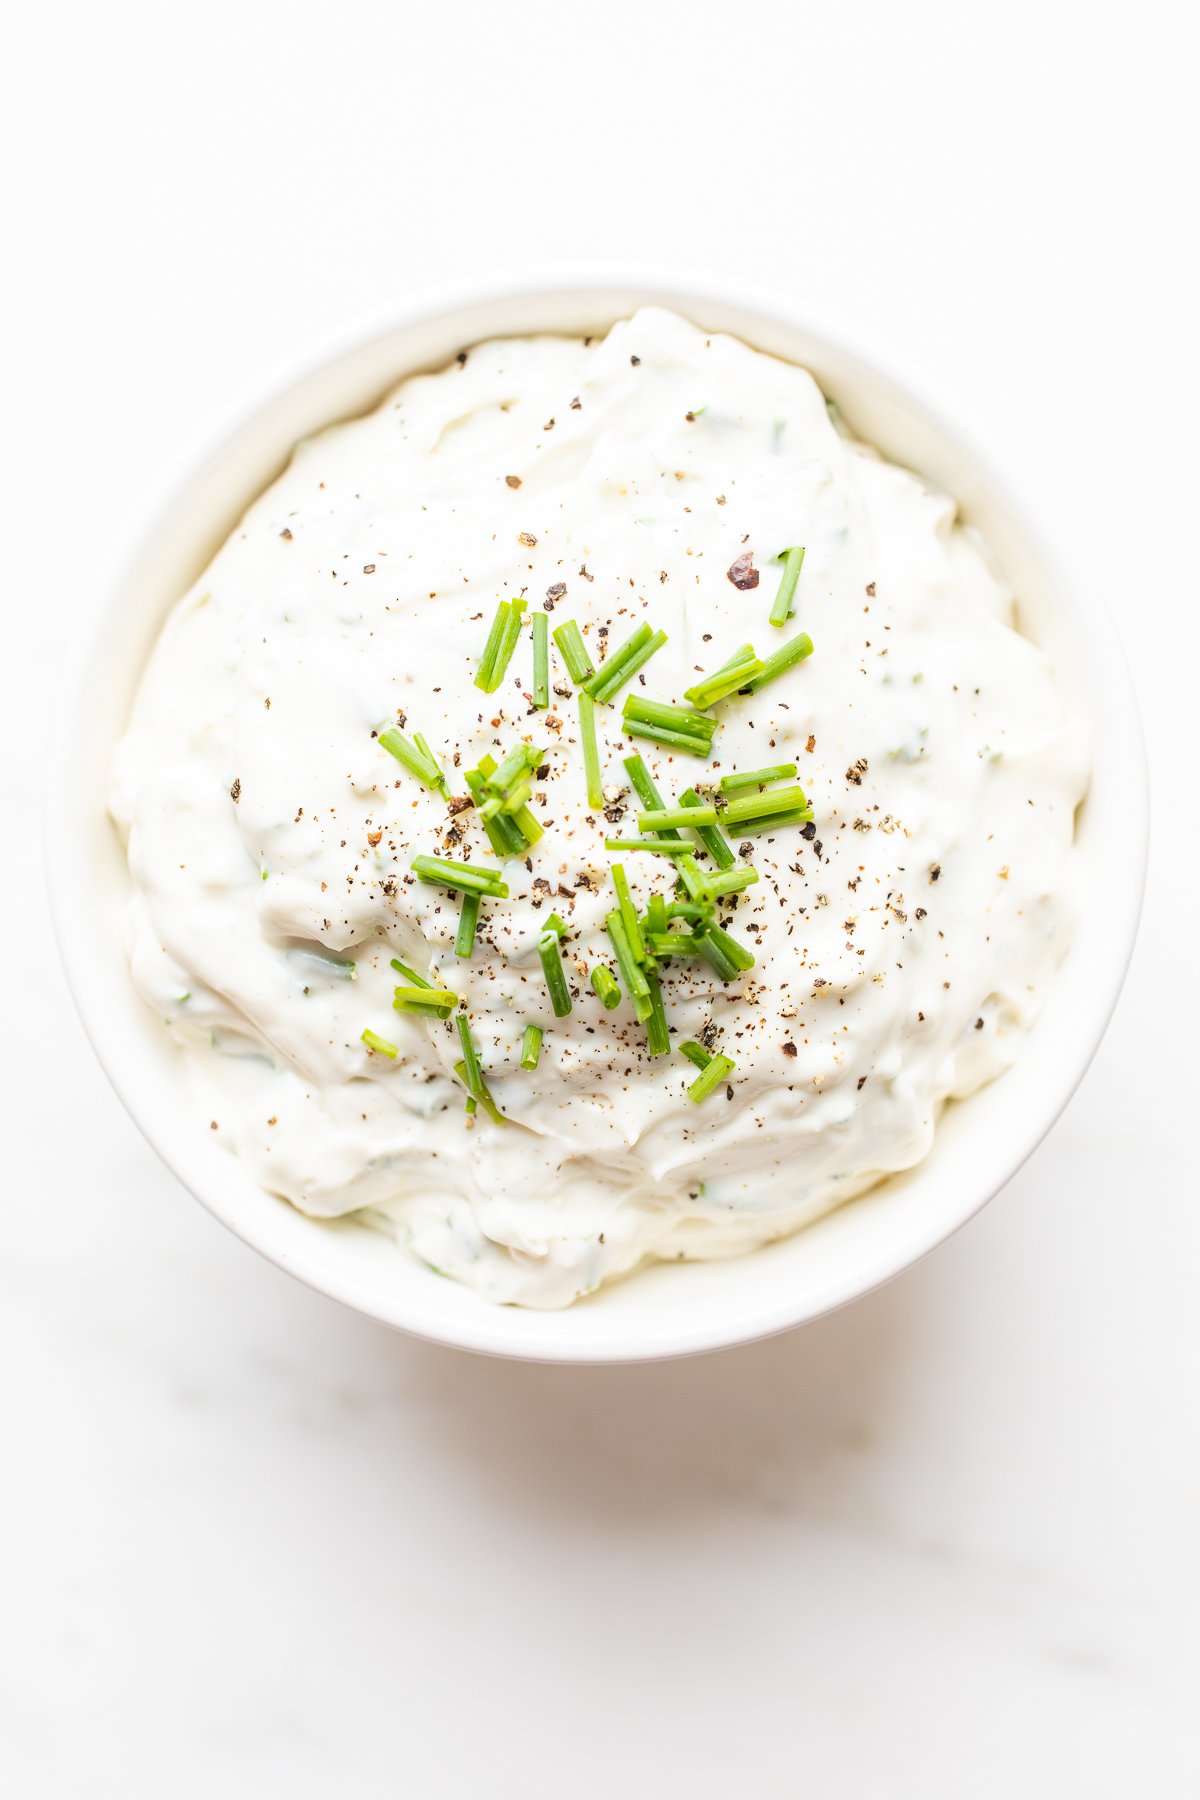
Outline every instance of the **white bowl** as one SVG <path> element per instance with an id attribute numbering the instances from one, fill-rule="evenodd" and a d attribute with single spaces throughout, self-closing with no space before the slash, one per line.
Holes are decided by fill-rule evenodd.
<path id="1" fill-rule="evenodd" d="M 508 1356 L 587 1363 L 652 1358 L 718 1348 L 794 1326 L 848 1302 L 905 1269 L 968 1220 L 1018 1169 L 1063 1109 L 1096 1050 L 1122 984 L 1140 912 L 1146 853 L 1146 779 L 1140 725 L 1122 651 L 1091 584 L 1012 503 L 967 441 L 878 369 L 805 327 L 738 300 L 631 286 L 550 288 L 468 300 L 416 315 L 304 375 L 253 413 L 198 470 L 158 518 L 100 616 L 66 700 L 74 730 L 50 782 L 48 852 L 52 908 L 67 973 L 88 1034 L 118 1094 L 158 1154 L 199 1200 L 246 1242 L 310 1285 L 387 1324 L 456 1346 Z M 367 410 L 402 375 L 441 364 L 462 347 L 492 335 L 600 332 L 642 302 L 669 305 L 707 329 L 728 331 L 811 370 L 858 435 L 947 490 L 982 532 L 1019 598 L 1021 627 L 1053 653 L 1092 728 L 1093 768 L 1090 795 L 1080 814 L 1078 841 L 1094 903 L 1088 907 L 1044 1011 L 1014 1067 L 975 1097 L 946 1111 L 927 1161 L 788 1240 L 733 1261 L 652 1266 L 561 1313 L 499 1308 L 409 1259 L 390 1241 L 352 1222 L 316 1223 L 259 1189 L 239 1163 L 209 1139 L 187 1090 L 182 1062 L 133 988 L 124 953 L 123 906 L 129 891 L 127 868 L 105 810 L 110 759 L 152 642 L 171 606 L 223 541 L 248 503 L 278 474 L 296 440 L 329 422 Z M 1111 854 L 1112 830 L 1120 831 L 1120 855 Z"/>

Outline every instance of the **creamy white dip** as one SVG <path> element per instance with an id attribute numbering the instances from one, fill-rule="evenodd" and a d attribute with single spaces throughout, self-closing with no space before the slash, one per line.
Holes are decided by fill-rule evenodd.
<path id="1" fill-rule="evenodd" d="M 1015 1056 L 1067 945 L 1074 903 L 1073 821 L 1086 784 L 1086 741 L 1045 655 L 1016 628 L 1013 598 L 950 500 L 847 436 L 807 372 L 649 309 L 595 340 L 536 338 L 480 344 L 444 371 L 407 380 L 372 413 L 305 441 L 175 610 L 152 656 L 116 766 L 112 814 L 128 837 L 132 974 L 195 1076 L 201 1120 L 265 1187 L 317 1218 L 360 1212 L 427 1264 L 499 1301 L 558 1308 L 646 1258 L 729 1256 L 791 1232 L 929 1152 L 941 1106 L 996 1076 Z M 815 815 L 807 837 L 797 825 L 746 842 L 760 880 L 719 914 L 757 962 L 728 986 L 703 962 L 665 965 L 662 989 L 673 1042 L 703 1039 L 737 1065 L 703 1105 L 687 1096 L 698 1070 L 677 1053 L 651 1058 L 627 1002 L 606 1011 L 587 981 L 595 961 L 614 962 L 603 919 L 615 903 L 605 837 L 639 834 L 621 758 L 643 753 L 667 802 L 734 770 L 795 761 Z M 671 702 L 748 638 L 763 657 L 802 628 L 816 653 L 758 694 L 723 701 L 710 763 L 624 737 L 620 696 L 597 710 L 608 818 L 586 804 L 576 696 L 552 644 L 550 710 L 533 709 L 529 622 L 497 693 L 473 684 L 498 599 L 516 596 L 580 625 L 593 662 L 645 619 L 670 638 L 628 690 Z M 546 749 L 531 806 L 546 834 L 527 857 L 503 864 L 510 898 L 484 902 L 474 956 L 455 957 L 459 898 L 413 879 L 411 858 L 428 852 L 495 866 L 474 809 L 455 813 L 381 748 L 375 733 L 395 724 L 423 733 L 461 796 L 462 772 L 524 740 Z M 465 1113 L 455 1024 L 393 1011 L 394 956 L 460 996 L 504 1127 Z M 554 1018 L 536 946 L 550 911 L 563 918 L 573 1012 Z M 769 625 L 782 548 L 807 550 L 788 627 Z M 638 905 L 673 885 L 669 858 L 625 856 Z M 526 1024 L 545 1028 L 538 1069 L 518 1067 Z M 756 588 L 736 587 L 726 571 L 748 555 L 762 576 Z M 395 1060 L 366 1048 L 366 1027 L 399 1049 Z"/>

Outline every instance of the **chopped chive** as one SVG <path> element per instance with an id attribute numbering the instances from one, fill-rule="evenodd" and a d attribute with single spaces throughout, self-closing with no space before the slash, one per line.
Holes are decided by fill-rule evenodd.
<path id="1" fill-rule="evenodd" d="M 435 786 L 443 797 L 448 797 L 448 781 L 432 749 L 423 735 L 415 731 L 412 738 L 416 746 L 426 758 L 432 770 L 435 774 Z"/>
<path id="2" fill-rule="evenodd" d="M 532 786 L 531 781 L 527 778 L 515 786 L 507 798 L 503 801 L 501 810 L 510 816 L 514 816 L 525 808 L 528 801 L 532 795 Z"/>
<path id="3" fill-rule="evenodd" d="M 436 791 L 444 782 L 444 776 L 430 753 L 408 738 L 398 729 L 388 728 L 378 734 L 378 743 L 428 788 Z"/>
<path id="4" fill-rule="evenodd" d="M 524 842 L 524 847 L 531 847 L 544 835 L 544 831 L 528 807 L 524 804 L 514 816 L 512 821 Z"/>
<path id="5" fill-rule="evenodd" d="M 647 1031 L 648 1049 L 651 1056 L 668 1053 L 670 1049 L 669 1029 L 662 998 L 661 986 L 656 968 L 650 967 L 645 970 L 650 992 L 650 1010 L 647 1020 Z"/>
<path id="6" fill-rule="evenodd" d="M 571 619 L 554 629 L 553 636 L 572 681 L 579 686 L 596 672 L 590 659 L 577 622 Z"/>
<path id="7" fill-rule="evenodd" d="M 555 1016 L 563 1017 L 572 1011 L 572 1001 L 563 966 L 560 941 L 556 932 L 547 928 L 541 934 L 538 941 L 538 951 Z"/>
<path id="8" fill-rule="evenodd" d="M 399 1056 L 399 1048 L 370 1029 L 366 1028 L 361 1035 L 361 1040 L 367 1047 L 369 1051 L 375 1052 L 394 1060 Z"/>
<path id="9" fill-rule="evenodd" d="M 458 930 L 455 945 L 455 954 L 461 958 L 469 958 L 473 952 L 482 897 L 477 893 L 467 893 L 463 896 Z"/>
<path id="10" fill-rule="evenodd" d="M 710 922 L 698 940 L 697 950 L 714 968 L 724 982 L 728 983 L 738 974 L 745 972 L 756 964 L 752 953 L 714 922 Z"/>
<path id="11" fill-rule="evenodd" d="M 590 983 L 594 991 L 603 1003 L 606 1009 L 610 1010 L 620 1003 L 621 991 L 618 981 L 606 965 L 598 964 L 592 968 Z"/>
<path id="12" fill-rule="evenodd" d="M 723 811 L 723 820 L 731 825 L 739 824 L 747 820 L 779 813 L 787 814 L 794 809 L 807 810 L 808 801 L 802 788 L 797 784 L 754 794 L 743 794 L 729 801 Z"/>
<path id="13" fill-rule="evenodd" d="M 604 802 L 601 781 L 601 772 L 595 726 L 595 701 L 591 693 L 585 688 L 578 693 L 580 733 L 582 744 L 587 799 L 589 806 L 602 811 Z"/>
<path id="14" fill-rule="evenodd" d="M 527 846 L 523 834 L 514 821 L 501 815 L 496 817 L 482 818 L 482 822 L 493 853 L 502 858 L 523 852 Z M 485 778 L 480 769 L 464 772 L 464 780 L 478 808 L 481 799 L 487 799 Z"/>
<path id="15" fill-rule="evenodd" d="M 627 877 L 623 865 L 619 863 L 613 865 L 611 872 L 613 883 L 618 899 L 618 907 L 629 943 L 635 957 L 639 962 L 645 962 L 645 948 L 639 916 L 633 901 Z"/>
<path id="16" fill-rule="evenodd" d="M 651 931 L 665 931 L 667 927 L 668 917 L 665 899 L 661 893 L 654 893 L 648 903 L 645 918 L 647 928 Z"/>
<path id="17" fill-rule="evenodd" d="M 623 709 L 623 717 L 627 725 L 630 721 L 661 726 L 677 732 L 711 741 L 716 729 L 716 721 L 693 708 L 655 701 L 634 694 L 627 697 Z"/>
<path id="18" fill-rule="evenodd" d="M 566 935 L 568 928 L 566 924 L 556 912 L 552 912 L 547 919 L 542 927 L 542 931 L 552 931 L 560 939 Z"/>
<path id="19" fill-rule="evenodd" d="M 775 560 L 785 563 L 778 591 L 770 613 L 770 623 L 774 626 L 783 627 L 794 610 L 793 600 L 805 554 L 805 547 L 798 546 L 784 549 Z"/>
<path id="20" fill-rule="evenodd" d="M 532 618 L 533 680 L 533 704 L 540 708 L 548 708 L 550 695 L 548 637 L 549 633 L 548 618 L 544 611 L 537 611 Z"/>
<path id="21" fill-rule="evenodd" d="M 666 909 L 669 916 L 673 918 L 681 918 L 696 922 L 705 922 L 712 916 L 713 906 L 711 900 L 701 903 L 689 901 L 675 900 L 668 905 Z"/>
<path id="22" fill-rule="evenodd" d="M 477 1112 L 477 1101 L 474 1095 L 467 1094 L 464 1104 L 464 1110 L 468 1117 L 473 1117 Z M 461 1067 L 465 1067 L 465 1065 L 455 1064 L 456 1071 Z"/>
<path id="23" fill-rule="evenodd" d="M 690 853 L 680 857 L 676 865 L 680 880 L 691 899 L 696 902 L 703 902 L 711 898 L 707 877 Z"/>
<path id="24" fill-rule="evenodd" d="M 764 817 L 748 819 L 739 823 L 737 827 L 739 836 L 763 835 L 805 824 L 812 820 L 814 810 L 810 807 L 805 809 L 797 808 L 785 813 L 774 814 Z"/>
<path id="25" fill-rule="evenodd" d="M 712 1059 L 710 1052 L 697 1042 L 693 1041 L 688 1041 L 678 1044 L 677 1049 L 699 1069 L 703 1070 Z"/>
<path id="26" fill-rule="evenodd" d="M 623 728 L 628 736 L 653 742 L 667 748 L 704 759 L 710 757 L 712 748 L 711 739 L 658 725 L 639 721 L 626 717 Z"/>
<path id="27" fill-rule="evenodd" d="M 526 602 L 522 597 L 500 603 L 485 649 L 475 685 L 489 694 L 497 689 L 508 667 L 520 633 Z"/>
<path id="28" fill-rule="evenodd" d="M 467 1113 L 474 1113 L 477 1105 L 481 1106 L 495 1124 L 507 1126 L 510 1122 L 497 1106 L 485 1081 L 479 1076 L 481 1091 L 477 1093 L 469 1091 L 466 1103 Z M 469 1069 L 465 1061 L 459 1060 L 453 1065 L 455 1075 L 465 1087 L 470 1087 Z"/>
<path id="29" fill-rule="evenodd" d="M 689 932 L 654 931 L 646 930 L 646 942 L 654 957 L 691 956 L 700 954 L 697 937 Z"/>
<path id="30" fill-rule="evenodd" d="M 404 977 L 406 981 L 415 987 L 423 989 L 429 989 L 433 986 L 428 980 L 398 958 L 391 958 L 390 967 Z"/>
<path id="31" fill-rule="evenodd" d="M 543 1029 L 534 1024 L 524 1026 L 520 1057 L 520 1067 L 525 1070 L 535 1070 L 539 1062 L 543 1037 Z"/>
<path id="32" fill-rule="evenodd" d="M 713 1055 L 707 1065 L 688 1089 L 689 1096 L 697 1105 L 705 1100 L 736 1067 L 734 1060 L 722 1054 Z"/>
<path id="33" fill-rule="evenodd" d="M 466 1071 L 465 1084 L 470 1092 L 478 1099 L 482 1098 L 485 1088 L 480 1062 L 472 1039 L 467 1015 L 463 1012 L 459 1012 L 456 1017 L 456 1026 L 463 1053 L 463 1065 Z"/>
<path id="34" fill-rule="evenodd" d="M 718 825 L 701 821 L 688 820 L 704 847 L 712 857 L 718 868 L 727 869 L 733 866 L 735 859 L 733 850 Z M 688 788 L 680 797 L 680 806 L 682 810 L 706 815 L 712 809 L 704 804 L 694 788 Z"/>
<path id="35" fill-rule="evenodd" d="M 644 831 L 659 832 L 666 828 L 677 828 L 688 826 L 694 829 L 707 825 L 716 825 L 717 813 L 714 805 L 703 803 L 697 795 L 692 805 L 681 803 L 678 807 L 639 812 L 638 817 L 639 828 Z"/>
<path id="36" fill-rule="evenodd" d="M 764 661 L 762 670 L 746 683 L 746 691 L 753 694 L 812 654 L 813 644 L 807 633 L 801 632 Z"/>
<path id="37" fill-rule="evenodd" d="M 484 692 L 492 692 L 498 684 L 499 677 L 492 679 L 501 644 L 504 638 L 506 626 L 512 612 L 512 604 L 508 601 L 500 601 L 492 622 L 474 684 Z"/>
<path id="38" fill-rule="evenodd" d="M 543 753 L 541 749 L 526 743 L 519 743 L 508 753 L 498 767 L 486 772 L 481 763 L 480 771 L 484 776 L 490 793 L 506 799 L 514 787 L 527 778 L 528 771 L 537 767 L 541 761 Z"/>
<path id="39" fill-rule="evenodd" d="M 640 755 L 634 754 L 624 759 L 624 766 L 635 794 L 645 808 L 662 808 L 664 804 L 662 797 L 644 760 Z M 677 832 L 670 830 L 663 833 L 665 837 L 674 839 L 680 837 Z"/>
<path id="40" fill-rule="evenodd" d="M 479 868 L 467 863 L 437 856 L 419 855 L 413 859 L 410 866 L 421 881 L 463 892 L 474 892 L 497 898 L 507 898 L 509 889 L 493 871 Z"/>
<path id="41" fill-rule="evenodd" d="M 714 898 L 740 893 L 750 886 L 756 884 L 759 879 L 758 871 L 749 865 L 723 873 L 707 877 L 708 893 Z"/>
<path id="42" fill-rule="evenodd" d="M 606 929 L 615 953 L 619 970 L 636 1016 L 640 1021 L 649 1015 L 650 1008 L 649 985 L 644 972 L 637 962 L 619 911 L 615 910 L 606 915 Z"/>
<path id="43" fill-rule="evenodd" d="M 755 786 L 764 786 L 774 781 L 789 779 L 798 773 L 798 765 L 793 762 L 750 771 L 738 772 L 722 777 L 718 785 L 718 791 L 724 794 Z"/>
<path id="44" fill-rule="evenodd" d="M 401 1012 L 415 1011 L 435 1013 L 443 1017 L 455 1008 L 458 1002 L 458 996 L 450 991 L 431 988 L 398 986 L 393 991 L 393 1008 Z"/>
<path id="45" fill-rule="evenodd" d="M 617 838 L 604 840 L 605 850 L 611 852 L 619 852 L 626 851 L 679 856 L 689 853 L 689 845 L 682 839 L 668 835 L 639 837 L 627 839 Z"/>
<path id="46" fill-rule="evenodd" d="M 638 672 L 667 641 L 667 633 L 654 630 L 644 622 L 610 655 L 587 683 L 588 690 L 598 702 L 610 701 L 619 689 Z"/>
<path id="47" fill-rule="evenodd" d="M 751 645 L 741 647 L 726 664 L 685 691 L 685 697 L 698 707 L 709 708 L 745 686 L 749 680 L 760 674 L 765 666 L 755 654 Z"/>

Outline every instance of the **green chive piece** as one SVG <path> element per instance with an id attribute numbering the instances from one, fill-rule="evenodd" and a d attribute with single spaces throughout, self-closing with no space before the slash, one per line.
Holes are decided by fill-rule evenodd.
<path id="1" fill-rule="evenodd" d="M 460 1011 L 456 1016 L 456 1025 L 460 1042 L 463 1052 L 463 1063 L 466 1073 L 465 1084 L 470 1092 L 478 1099 L 482 1098 L 484 1087 L 482 1071 L 477 1052 L 473 1042 L 467 1015 Z"/>
<path id="2" fill-rule="evenodd" d="M 696 936 L 690 932 L 649 931 L 645 934 L 648 947 L 655 957 L 694 956 L 701 954 Z"/>
<path id="3" fill-rule="evenodd" d="M 749 866 L 743 867 L 707 877 L 708 892 L 714 899 L 739 893 L 758 882 L 759 878 L 757 870 Z"/>
<path id="4" fill-rule="evenodd" d="M 718 785 L 718 792 L 725 794 L 756 786 L 765 786 L 774 781 L 790 779 L 798 773 L 798 766 L 795 762 L 776 765 L 752 771 L 738 772 L 722 777 Z"/>
<path id="5" fill-rule="evenodd" d="M 531 847 L 544 835 L 544 831 L 526 804 L 520 808 L 513 818 L 513 822 L 524 842 L 524 847 Z"/>
<path id="6" fill-rule="evenodd" d="M 566 935 L 568 928 L 566 924 L 556 912 L 552 912 L 547 919 L 542 927 L 542 931 L 552 931 L 560 939 Z"/>
<path id="7" fill-rule="evenodd" d="M 699 1104 L 706 1100 L 736 1067 L 734 1060 L 722 1054 L 717 1054 L 712 1056 L 701 1073 L 688 1089 L 689 1096 L 693 1102 Z"/>
<path id="8" fill-rule="evenodd" d="M 480 1091 L 476 1093 L 469 1091 L 466 1106 L 467 1113 L 474 1113 L 477 1105 L 481 1106 L 495 1124 L 507 1126 L 510 1122 L 497 1106 L 486 1083 L 480 1075 Z M 470 1076 L 467 1062 L 460 1060 L 453 1065 L 455 1074 L 464 1086 L 469 1088 Z"/>
<path id="9" fill-rule="evenodd" d="M 618 907 L 629 943 L 635 957 L 642 964 L 645 960 L 645 948 L 639 916 L 633 901 L 626 873 L 622 864 L 618 863 L 613 865 L 611 872 L 613 883 L 618 899 Z"/>
<path id="10" fill-rule="evenodd" d="M 598 702 L 606 702 L 612 699 L 618 690 L 630 680 L 668 640 L 666 632 L 653 630 L 644 622 L 607 659 L 587 683 L 588 690 Z"/>
<path id="11" fill-rule="evenodd" d="M 508 898 L 508 887 L 493 871 L 479 868 L 467 863 L 437 856 L 419 855 L 413 859 L 410 866 L 421 881 L 461 892 L 473 892 L 496 898 Z"/>
<path id="12" fill-rule="evenodd" d="M 398 958 L 391 958 L 390 967 L 404 977 L 405 981 L 417 988 L 426 989 L 431 989 L 432 985 L 427 979 Z"/>
<path id="13" fill-rule="evenodd" d="M 477 1101 L 474 1095 L 467 1094 L 464 1104 L 464 1110 L 468 1117 L 473 1117 L 477 1112 Z M 465 1068 L 465 1065 L 455 1064 L 456 1071 L 461 1068 Z"/>
<path id="14" fill-rule="evenodd" d="M 623 717 L 627 725 L 630 721 L 661 726 L 677 732 L 711 741 L 718 723 L 709 716 L 690 707 L 684 707 L 671 703 L 657 702 L 635 694 L 627 697 L 623 709 Z"/>
<path id="15" fill-rule="evenodd" d="M 481 896 L 477 893 L 466 893 L 463 897 L 458 930 L 455 945 L 455 954 L 461 958 L 469 958 L 473 952 L 480 910 Z"/>
<path id="16" fill-rule="evenodd" d="M 661 809 L 664 805 L 662 797 L 642 757 L 635 754 L 624 759 L 624 766 L 635 794 L 645 808 Z M 669 839 L 679 839 L 679 833 L 669 829 L 660 835 Z"/>
<path id="17" fill-rule="evenodd" d="M 577 621 L 570 620 L 557 627 L 552 634 L 573 682 L 578 686 L 595 674 L 595 669 L 590 659 Z"/>
<path id="18" fill-rule="evenodd" d="M 488 635 L 474 684 L 484 692 L 492 692 L 498 684 L 498 679 L 492 680 L 496 662 L 507 624 L 512 612 L 512 604 L 507 601 L 500 601 Z"/>
<path id="19" fill-rule="evenodd" d="M 594 991 L 603 1003 L 606 1009 L 610 1010 L 619 1004 L 621 996 L 621 990 L 617 979 L 606 965 L 598 964 L 593 967 L 590 978 L 590 983 Z"/>
<path id="20" fill-rule="evenodd" d="M 502 810 L 512 817 L 524 809 L 532 795 L 532 785 L 528 778 L 516 786 L 502 804 Z"/>
<path id="21" fill-rule="evenodd" d="M 763 835 L 808 823 L 814 816 L 812 807 L 804 809 L 795 808 L 787 812 L 745 820 L 736 825 L 739 836 Z"/>
<path id="22" fill-rule="evenodd" d="M 606 915 L 606 930 L 612 944 L 623 983 L 631 1001 L 635 1015 L 640 1021 L 647 1017 L 651 1009 L 649 983 L 633 952 L 619 911 L 615 910 Z"/>
<path id="23" fill-rule="evenodd" d="M 428 788 L 435 791 L 445 785 L 445 778 L 430 752 L 420 747 L 424 740 L 414 742 L 396 728 L 388 728 L 378 734 L 378 743 Z"/>
<path id="24" fill-rule="evenodd" d="M 743 794 L 732 799 L 725 806 L 722 817 L 727 824 L 734 825 L 747 820 L 795 810 L 803 811 L 808 808 L 808 801 L 802 788 L 798 784 L 754 794 Z"/>
<path id="25" fill-rule="evenodd" d="M 397 986 L 393 992 L 393 1006 L 396 1011 L 405 1012 L 434 1013 L 444 1018 L 458 1004 L 458 996 L 447 990 L 430 988 Z"/>
<path id="26" fill-rule="evenodd" d="M 711 1053 L 696 1041 L 687 1041 L 679 1044 L 676 1048 L 699 1069 L 703 1070 L 711 1060 Z"/>
<path id="27" fill-rule="evenodd" d="M 669 1053 L 670 1049 L 669 1029 L 662 997 L 660 982 L 656 968 L 650 967 L 646 971 L 650 992 L 650 1010 L 647 1020 L 647 1035 L 649 1054 L 653 1056 Z"/>
<path id="28" fill-rule="evenodd" d="M 703 803 L 697 794 L 691 804 L 682 802 L 678 807 L 639 812 L 638 821 L 640 830 L 651 832 L 660 832 L 665 828 L 676 828 L 688 826 L 694 829 L 707 825 L 715 825 L 718 819 L 715 805 Z"/>
<path id="29" fill-rule="evenodd" d="M 717 824 L 690 822 L 703 846 L 720 869 L 732 868 L 735 860 L 733 849 Z M 680 808 L 704 814 L 709 810 L 694 788 L 688 788 L 680 797 Z"/>
<path id="30" fill-rule="evenodd" d="M 367 1047 L 369 1051 L 375 1052 L 394 1060 L 399 1056 L 398 1047 L 383 1038 L 372 1030 L 368 1028 L 361 1033 L 361 1040 Z"/>
<path id="31" fill-rule="evenodd" d="M 656 724 L 625 718 L 624 729 L 628 736 L 649 741 L 680 753 L 706 759 L 711 755 L 712 747 L 710 739 L 670 729 Z"/>
<path id="32" fill-rule="evenodd" d="M 475 685 L 488 694 L 497 690 L 505 674 L 520 633 L 526 602 L 521 597 L 500 602 L 484 651 Z"/>
<path id="33" fill-rule="evenodd" d="M 520 1057 L 520 1068 L 531 1071 L 537 1068 L 539 1062 L 543 1037 L 543 1029 L 534 1024 L 524 1026 Z"/>
<path id="34" fill-rule="evenodd" d="M 589 806 L 602 811 L 604 802 L 601 781 L 601 771 L 595 725 L 595 701 L 590 691 L 584 687 L 578 693 L 580 734 L 582 744 L 587 798 Z"/>
<path id="35" fill-rule="evenodd" d="M 521 831 L 517 828 L 516 823 L 505 816 L 481 818 L 493 853 L 501 858 L 524 852 L 526 845 Z M 464 772 L 464 780 L 478 808 L 482 799 L 486 803 L 487 796 L 485 778 L 479 769 Z"/>
<path id="36" fill-rule="evenodd" d="M 526 779 L 530 770 L 536 768 L 542 760 L 542 750 L 530 744 L 522 743 L 515 746 L 505 757 L 499 766 L 486 771 L 481 762 L 480 771 L 484 776 L 490 793 L 503 799 L 507 799 L 514 787 Z"/>
<path id="37" fill-rule="evenodd" d="M 537 611 L 532 618 L 533 682 L 533 700 L 535 707 L 544 708 L 549 706 L 550 693 L 548 640 L 549 636 L 548 618 L 544 611 Z"/>
<path id="38" fill-rule="evenodd" d="M 413 737 L 414 743 L 427 760 L 435 775 L 435 785 L 444 798 L 448 798 L 448 780 L 427 740 L 420 732 L 414 732 Z"/>
<path id="39" fill-rule="evenodd" d="M 710 922 L 697 945 L 700 954 L 706 958 L 726 983 L 755 966 L 755 958 L 751 952 L 714 922 Z"/>
<path id="40" fill-rule="evenodd" d="M 801 632 L 764 661 L 762 670 L 746 683 L 747 691 L 752 694 L 757 692 L 813 653 L 813 643 L 807 633 Z"/>
<path id="41" fill-rule="evenodd" d="M 707 878 L 691 854 L 684 854 L 676 864 L 680 880 L 689 896 L 694 902 L 704 902 L 711 898 Z"/>
<path id="42" fill-rule="evenodd" d="M 776 559 L 784 564 L 780 585 L 770 613 L 770 623 L 774 626 L 783 627 L 794 610 L 793 600 L 805 554 L 805 548 L 798 546 L 785 549 Z"/>
<path id="43" fill-rule="evenodd" d="M 538 939 L 538 952 L 555 1016 L 563 1017 L 572 1011 L 572 1001 L 563 966 L 559 936 L 553 929 L 545 929 Z"/>
<path id="44" fill-rule="evenodd" d="M 744 645 L 720 668 L 685 691 L 685 697 L 699 708 L 709 708 L 747 685 L 750 680 L 761 674 L 765 665 L 756 656 L 752 646 Z"/>
<path id="45" fill-rule="evenodd" d="M 630 851 L 677 856 L 688 854 L 689 845 L 682 839 L 668 835 L 630 838 L 617 838 L 604 840 L 605 851 L 614 852 Z"/>
<path id="46" fill-rule="evenodd" d="M 665 899 L 661 893 L 654 893 L 648 903 L 645 918 L 647 928 L 652 931 L 665 931 L 667 927 L 668 917 Z"/>

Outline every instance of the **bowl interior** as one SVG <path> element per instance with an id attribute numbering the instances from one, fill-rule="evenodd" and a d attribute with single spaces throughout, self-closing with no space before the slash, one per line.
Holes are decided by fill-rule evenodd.
<path id="1" fill-rule="evenodd" d="M 742 303 L 633 287 L 565 290 L 483 299 L 410 320 L 314 370 L 256 411 L 191 479 L 158 520 L 106 609 L 74 682 L 75 741 L 92 747 L 85 768 L 64 758 L 50 777 L 48 855 L 52 902 L 65 964 L 89 1035 L 124 1103 L 159 1154 L 199 1199 L 249 1244 L 314 1286 L 385 1322 L 458 1345 L 502 1354 L 570 1360 L 617 1360 L 682 1353 L 737 1342 L 815 1317 L 896 1274 L 962 1224 L 1009 1178 L 1052 1123 L 1085 1070 L 1116 999 L 1136 929 L 1144 867 L 1144 781 L 1138 720 L 1120 652 L 1100 606 L 1020 515 L 974 451 L 921 404 L 856 356 L 815 334 Z M 560 1314 L 496 1307 L 411 1261 L 386 1240 L 350 1222 L 318 1225 L 256 1187 L 232 1158 L 206 1141 L 181 1063 L 132 986 L 124 955 L 123 908 L 130 888 L 124 860 L 106 813 L 107 772 L 148 652 L 170 607 L 205 565 L 250 501 L 283 468 L 294 442 L 321 426 L 366 410 L 402 375 L 438 365 L 482 337 L 542 331 L 598 332 L 647 301 L 669 305 L 706 329 L 725 330 L 811 369 L 856 434 L 949 492 L 985 538 L 1018 597 L 1022 628 L 1051 653 L 1093 730 L 1092 790 L 1078 821 L 1085 891 L 1104 891 L 1106 907 L 1087 909 L 1042 1017 L 1013 1069 L 967 1102 L 947 1110 L 927 1162 L 782 1243 L 730 1262 L 655 1265 Z M 1101 818 L 1122 817 L 1122 856 L 1101 865 Z"/>

